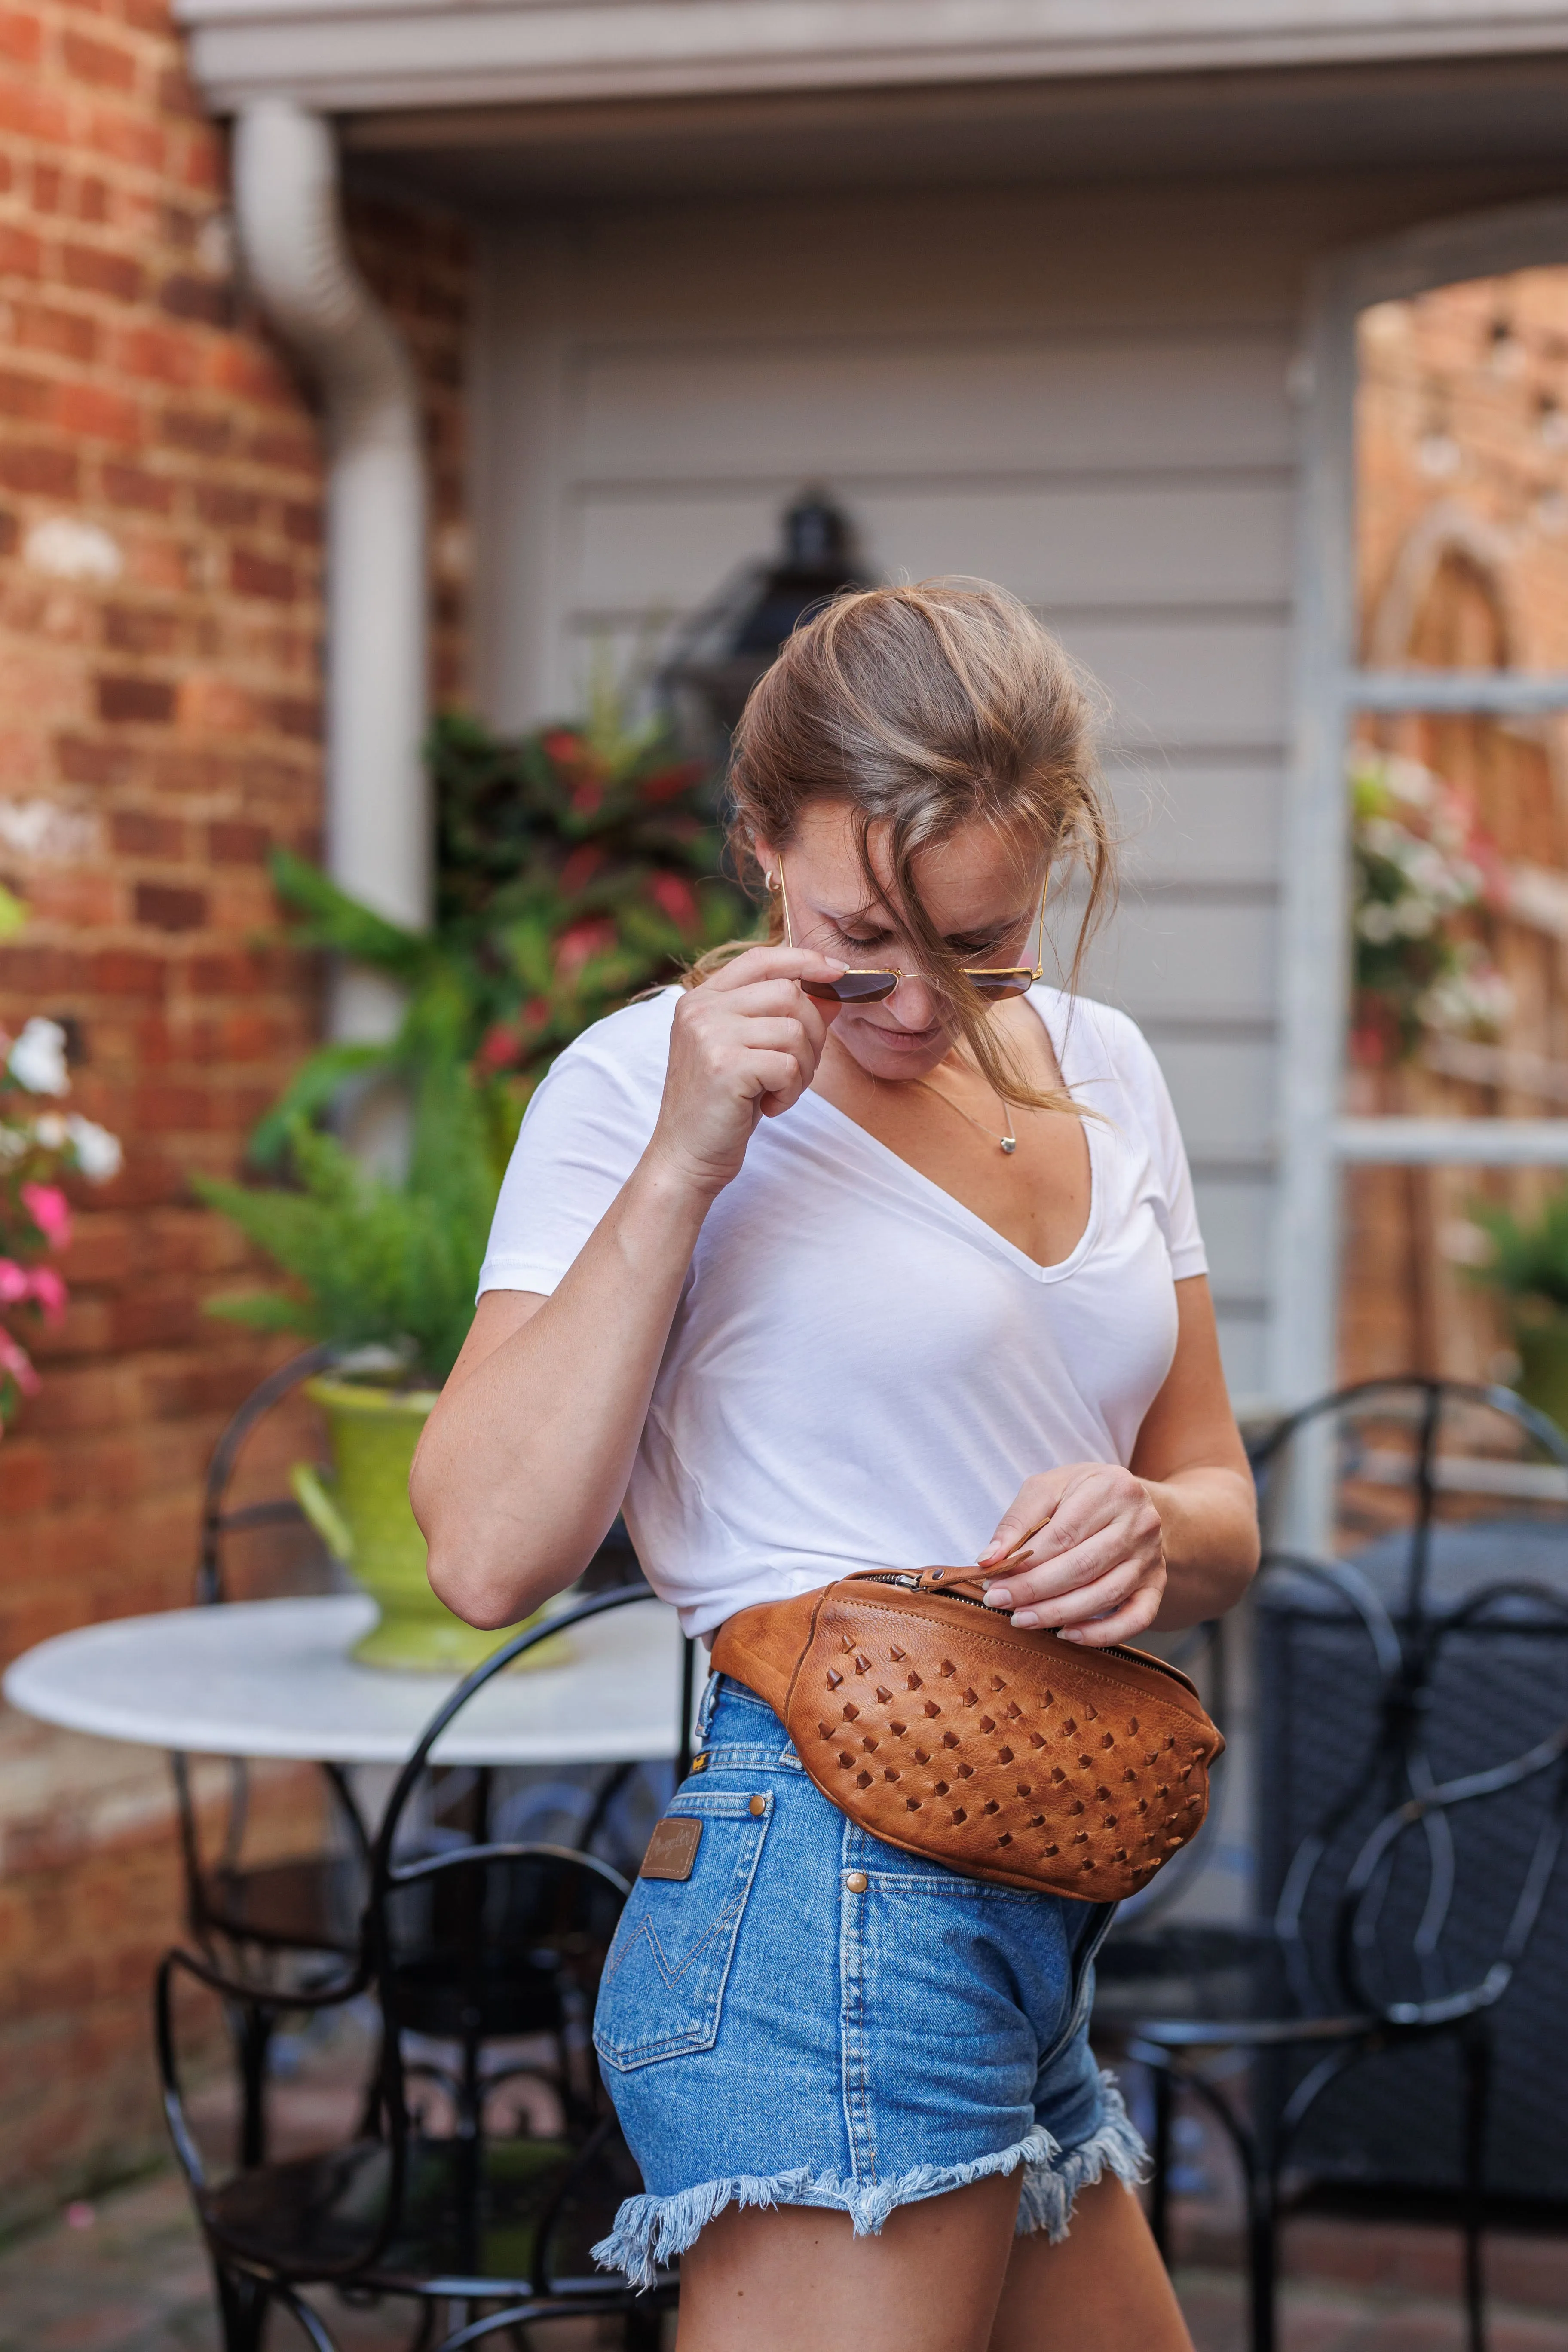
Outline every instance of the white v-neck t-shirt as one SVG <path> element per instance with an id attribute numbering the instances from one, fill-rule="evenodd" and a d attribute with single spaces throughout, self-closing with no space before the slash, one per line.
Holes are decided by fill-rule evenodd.
<path id="1" fill-rule="evenodd" d="M 739 1607 L 811 1591 L 853 1570 L 973 1561 L 1026 1476 L 1085 1459 L 1125 1464 L 1173 1358 L 1178 1321 L 1173 1283 L 1206 1270 L 1186 1160 L 1163 1077 L 1141 1032 L 1121 1013 L 1039 985 L 1030 992 L 1068 1087 L 1087 1108 L 1092 1198 L 1086 1230 L 1068 1258 L 1044 1268 L 815 1092 L 754 1130 L 741 1171 L 709 1210 L 672 1323 L 625 1503 L 626 1521 L 648 1580 L 694 1634 L 711 1631 Z M 602 1019 L 561 1055 L 532 1097 L 499 1200 L 479 1288 L 552 1293 L 626 1181 L 650 1139 L 660 1104 L 676 990 Z"/>

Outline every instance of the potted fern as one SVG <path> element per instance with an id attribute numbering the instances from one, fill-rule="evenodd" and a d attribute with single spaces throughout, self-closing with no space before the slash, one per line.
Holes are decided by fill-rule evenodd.
<path id="1" fill-rule="evenodd" d="M 195 1177 L 197 1195 L 226 1214 L 289 1280 L 285 1287 L 210 1303 L 209 1312 L 263 1331 L 292 1331 L 343 1351 L 342 1367 L 306 1384 L 326 1418 L 335 1468 L 330 1479 L 305 1464 L 291 1474 L 295 1495 L 332 1552 L 378 1603 L 378 1621 L 354 1650 L 363 1663 L 382 1666 L 466 1672 L 503 1637 L 464 1625 L 432 1593 L 426 1574 L 426 1547 L 406 1499 L 409 1468 L 422 1427 L 465 1339 L 499 1181 L 481 1103 L 465 1068 L 454 1055 L 429 1055 L 416 1092 L 408 1174 L 399 1184 L 367 1171 L 338 1140 L 293 1115 L 284 1135 L 296 1183 L 258 1189 Z M 543 1644 L 528 1655 L 536 1663 L 554 1645 Z"/>
<path id="2" fill-rule="evenodd" d="M 1520 1394 L 1568 1431 L 1568 1184 L 1552 1193 L 1535 1216 L 1522 1220 L 1498 1204 L 1477 1203 L 1470 1213 L 1490 1241 L 1489 1260 L 1478 1270 L 1478 1278 L 1504 1296 L 1521 1367 L 1516 1385 Z"/>

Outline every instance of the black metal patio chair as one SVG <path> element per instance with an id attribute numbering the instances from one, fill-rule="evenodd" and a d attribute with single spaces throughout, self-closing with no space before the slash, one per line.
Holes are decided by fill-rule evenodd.
<path id="1" fill-rule="evenodd" d="M 1463 2222 L 1469 2344 L 1484 2345 L 1480 2238 L 1488 2195 L 1507 2175 L 1511 2132 L 1499 2127 L 1498 2079 L 1510 2099 L 1531 2012 L 1568 1943 L 1568 1891 L 1557 1868 L 1563 1831 L 1564 1717 L 1568 1712 L 1568 1442 L 1512 1393 L 1422 1380 L 1364 1383 L 1292 1415 L 1260 1451 L 1267 1552 L 1256 1606 L 1259 1901 L 1255 1919 L 1237 1925 L 1180 1918 L 1104 1949 L 1098 2018 L 1155 2071 L 1155 2235 L 1165 2243 L 1173 2097 L 1185 2086 L 1218 2116 L 1247 2176 L 1253 2352 L 1273 2347 L 1276 2241 L 1287 2169 L 1319 2196 L 1346 2191 L 1366 2211 L 1380 2190 L 1398 2191 L 1402 2209 Z M 1219 2089 L 1240 2065 L 1240 2098 Z"/>
<path id="2" fill-rule="evenodd" d="M 226 2002 L 255 2002 L 255 1986 L 227 1976 L 205 1955 L 178 1948 L 165 1957 L 156 1988 L 158 2046 L 169 2125 L 216 2273 L 226 2352 L 257 2352 L 269 2309 L 288 2309 L 319 2352 L 335 2352 L 330 2326 L 306 2290 L 412 2299 L 425 2312 L 418 2340 L 447 2352 L 566 2314 L 620 2315 L 627 2346 L 649 2352 L 677 2283 L 668 2274 L 643 2296 L 594 2267 L 588 2249 L 610 2229 L 618 2203 L 642 2187 L 600 2084 L 588 2037 L 598 1975 L 629 1885 L 601 1857 L 544 1843 L 451 1839 L 433 1848 L 416 1808 L 437 1743 L 474 1696 L 542 1638 L 646 1595 L 636 1586 L 589 1596 L 546 1625 L 521 1632 L 467 1678 L 432 1718 L 397 1780 L 374 1844 L 364 1944 L 357 1970 L 317 1990 L 281 1994 L 277 2010 L 325 2011 L 372 1987 L 380 2011 L 381 2067 L 374 2106 L 356 2137 L 317 2155 L 210 2174 L 187 2114 L 176 2043 L 175 1988 L 187 1979 Z M 497 2095 L 529 2078 L 552 2107 L 543 2128 L 496 2119 Z"/>
<path id="3" fill-rule="evenodd" d="M 350 1778 L 337 1763 L 320 1763 L 323 1832 L 310 1849 L 258 1859 L 245 1851 L 252 1811 L 252 1771 L 247 1759 L 225 1759 L 228 1792 L 215 1851 L 206 1852 L 189 1759 L 177 1751 L 171 1758 L 177 1799 L 187 1930 L 214 1967 L 261 1990 L 278 1990 L 289 1982 L 317 1989 L 354 1973 L 359 1958 L 370 1853 L 369 1835 Z M 220 1606 L 234 1597 L 230 1549 L 237 1539 L 295 1528 L 306 1538 L 303 1559 L 289 1559 L 290 1583 L 321 1584 L 320 1550 L 299 1504 L 289 1496 L 233 1505 L 229 1495 L 244 1450 L 262 1422 L 310 1378 L 332 1367 L 342 1351 L 320 1345 L 299 1354 L 268 1374 L 237 1407 L 218 1438 L 205 1476 L 195 1595 L 198 1606 Z M 245 2001 L 229 2011 L 242 2088 L 239 2119 L 241 2161 L 257 2164 L 264 2155 L 267 2075 L 273 2010 Z"/>

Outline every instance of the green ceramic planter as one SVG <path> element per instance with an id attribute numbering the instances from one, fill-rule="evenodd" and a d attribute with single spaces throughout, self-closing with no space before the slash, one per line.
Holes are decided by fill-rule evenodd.
<path id="1" fill-rule="evenodd" d="M 482 1662 L 518 1629 L 481 1630 L 466 1625 L 436 1597 L 426 1577 L 426 1546 L 408 1503 L 407 1484 L 414 1450 L 436 1397 L 431 1391 L 401 1391 L 325 1378 L 309 1381 L 305 1391 L 326 1416 L 335 1467 L 330 1481 L 311 1465 L 296 1465 L 289 1476 L 294 1494 L 318 1533 L 378 1606 L 379 1621 L 355 1646 L 353 1655 L 365 1664 L 392 1669 L 462 1674 Z M 530 1667 L 557 1663 L 570 1653 L 565 1635 L 536 1645 L 519 1664 Z"/>
<path id="2" fill-rule="evenodd" d="M 1519 1393 L 1568 1433 L 1568 1317 L 1545 1320 L 1516 1323 L 1513 1339 L 1521 1359 L 1521 1370 L 1516 1385 Z"/>

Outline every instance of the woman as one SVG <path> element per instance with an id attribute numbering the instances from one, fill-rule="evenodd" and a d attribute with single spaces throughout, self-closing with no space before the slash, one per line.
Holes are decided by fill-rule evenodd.
<path id="1" fill-rule="evenodd" d="M 989 1605 L 1091 1648 L 1212 1617 L 1237 1600 L 1257 1564 L 1253 1491 L 1224 1386 L 1186 1162 L 1157 1065 L 1127 1019 L 1038 982 L 1047 886 L 1075 855 L 1088 866 L 1088 926 L 1110 880 L 1083 694 L 1054 641 L 1004 591 L 940 583 L 843 597 L 795 635 L 752 695 L 734 744 L 735 841 L 771 892 L 773 937 L 596 1024 L 557 1062 L 531 1107 L 500 1203 L 472 1333 L 420 1447 L 413 1490 L 437 1591 L 471 1623 L 509 1625 L 580 1573 L 622 1506 L 649 1580 L 710 1640 L 732 1612 L 869 1567 L 974 1561 L 991 1573 Z M 1110 1908 L 984 1885 L 911 1858 L 860 1832 L 808 1781 L 775 1716 L 741 1684 L 716 1676 L 703 1705 L 704 1769 L 680 1799 L 704 1823 L 683 1874 L 637 1881 L 605 1973 L 595 2042 L 648 2193 L 624 2207 L 602 2255 L 637 2277 L 682 2254 L 681 2352 L 785 2352 L 840 2340 L 863 2352 L 1173 2352 L 1189 2340 L 1129 2185 L 1142 2149 L 1086 2043 L 1091 1960 Z"/>

